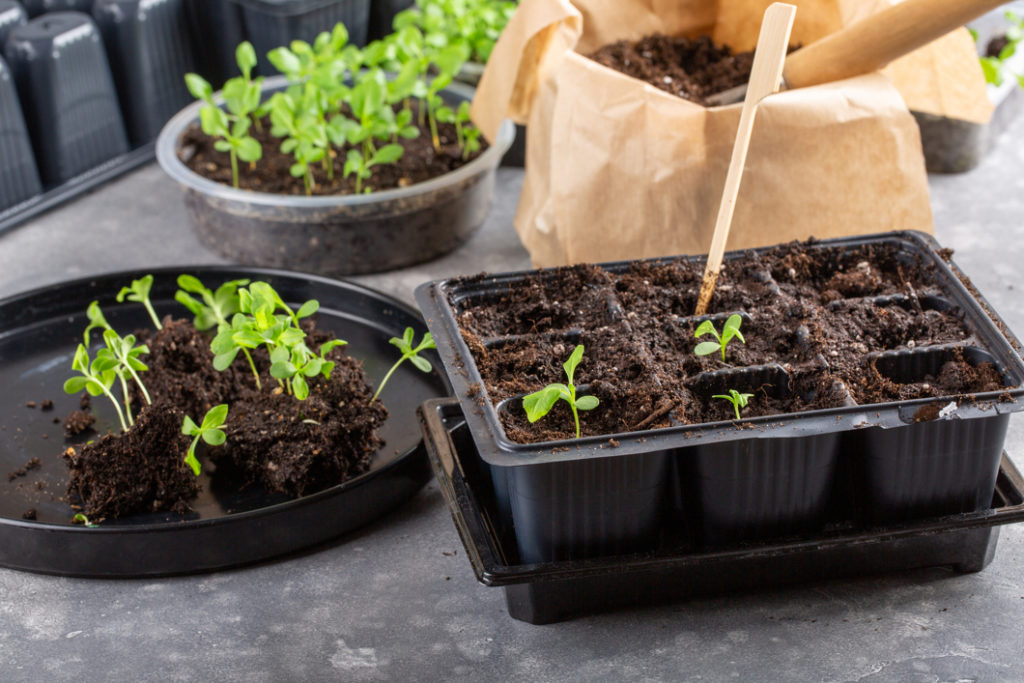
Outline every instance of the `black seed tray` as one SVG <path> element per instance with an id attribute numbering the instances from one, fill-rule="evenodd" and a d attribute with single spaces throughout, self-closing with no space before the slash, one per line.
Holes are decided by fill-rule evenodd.
<path id="1" fill-rule="evenodd" d="M 818 532 L 855 520 L 866 525 L 982 510 L 990 501 L 1009 416 L 1024 407 L 1024 366 L 984 303 L 971 295 L 941 256 L 933 239 L 920 233 L 901 232 L 817 242 L 808 248 L 827 250 L 836 261 L 864 246 L 891 250 L 901 262 L 919 261 L 932 269 L 928 286 L 912 292 L 871 297 L 876 308 L 915 306 L 960 320 L 967 332 L 957 343 L 901 349 L 867 355 L 881 374 L 896 382 L 921 382 L 954 353 L 973 364 L 992 361 L 1007 388 L 1001 391 L 860 405 L 841 382 L 832 386 L 835 407 L 790 414 L 764 414 L 734 422 L 724 410 L 716 422 L 694 423 L 685 412 L 727 387 L 757 391 L 759 404 L 794 392 L 806 399 L 802 372 L 828 365 L 828 350 L 815 347 L 806 327 L 795 328 L 787 358 L 804 358 L 802 362 L 704 372 L 692 367 L 693 329 L 701 319 L 687 316 L 697 292 L 678 292 L 678 310 L 660 311 L 658 319 L 685 348 L 674 355 L 661 344 L 629 351 L 609 365 L 620 370 L 609 382 L 638 382 L 652 374 L 682 382 L 691 399 L 671 408 L 668 427 L 530 444 L 514 443 L 506 436 L 499 412 L 518 410 L 518 395 L 489 395 L 458 323 L 475 324 L 474 312 L 488 306 L 497 311 L 501 295 L 530 286 L 525 279 L 541 274 L 541 298 L 547 282 L 567 271 L 556 269 L 440 281 L 422 285 L 416 293 L 483 461 L 490 468 L 503 528 L 513 529 L 520 556 L 527 563 L 582 559 L 653 549 L 666 533 L 684 533 L 703 548 Z M 532 329 L 489 329 L 485 318 L 472 343 L 495 350 L 506 344 L 543 344 L 557 339 L 555 373 L 574 343 L 586 343 L 588 355 L 604 353 L 601 340 L 617 336 L 633 340 L 631 309 L 622 305 L 622 293 L 581 276 L 578 301 L 551 301 Z M 576 314 L 583 304 L 608 310 L 603 328 L 580 330 Z M 784 321 L 759 320 L 757 311 L 743 311 L 749 343 L 761 326 L 788 324 Z M 769 273 L 750 272 L 776 297 L 783 294 Z M 631 267 L 625 262 L 600 266 L 612 281 Z M 645 261 L 655 265 L 698 260 L 681 257 Z M 727 269 L 733 270 L 743 252 L 727 254 Z M 660 390 L 656 380 L 644 386 L 654 394 Z M 578 382 L 596 381 L 585 376 L 585 361 Z M 735 311 L 716 311 L 716 321 Z M 559 379 L 548 370 L 545 382 Z"/>
<path id="2" fill-rule="evenodd" d="M 107 57 L 98 27 L 88 15 L 76 12 L 53 12 L 38 17 L 27 24 L 14 23 L 5 46 L 7 68 L 0 64 L 0 136 L 3 140 L 0 156 L 0 233 L 155 158 L 152 142 L 130 149 Z M 147 67 L 146 76 L 156 79 L 160 74 L 157 63 L 150 59 L 159 44 L 145 53 L 134 53 L 138 68 Z M 151 7 L 155 16 L 179 0 L 167 0 Z M 20 101 L 21 125 L 16 121 Z M 120 0 L 119 5 L 132 5 L 128 0 Z"/>
<path id="3" fill-rule="evenodd" d="M 92 401 L 97 430 L 66 439 L 59 421 L 79 405 L 79 397 L 62 392 L 76 344 L 81 341 L 87 303 L 98 299 L 110 323 L 123 332 L 151 325 L 142 305 L 113 301 L 121 286 L 146 273 L 123 272 L 64 282 L 0 300 L 0 466 L 0 515 L 0 566 L 45 573 L 99 577 L 133 577 L 210 571 L 267 559 L 323 543 L 386 515 L 418 491 L 431 478 L 415 411 L 422 402 L 449 394 L 450 388 L 438 366 L 425 374 L 406 363 L 397 370 L 381 397 L 390 412 L 379 433 L 386 443 L 373 455 L 367 472 L 336 485 L 296 499 L 255 486 L 219 486 L 205 463 L 200 478 L 201 492 L 184 516 L 169 512 L 135 513 L 88 528 L 72 522 L 73 511 L 64 498 L 69 473 L 60 453 L 117 427 L 115 412 L 106 400 Z M 410 325 L 420 335 L 425 331 L 416 310 L 381 293 L 353 284 L 293 272 L 223 266 L 154 269 L 152 301 L 158 315 L 189 316 L 173 298 L 178 274 L 189 272 L 210 286 L 240 278 L 268 281 L 289 304 L 316 298 L 320 303 L 319 327 L 349 341 L 348 354 L 362 361 L 369 381 L 378 382 L 397 357 L 388 340 Z M 35 456 L 42 464 L 21 476 L 11 474 Z M 46 398 L 54 402 L 52 410 L 26 406 L 29 400 L 39 406 Z M 28 509 L 34 510 L 31 520 L 22 518 Z"/>
<path id="4" fill-rule="evenodd" d="M 277 47 L 289 45 L 292 40 L 303 40 L 311 44 L 319 33 L 332 30 L 337 23 L 344 23 L 349 33 L 349 42 L 362 47 L 366 42 L 370 10 L 370 0 L 230 0 L 241 8 L 244 27 L 247 37 L 252 43 L 259 59 L 257 70 L 260 75 L 270 76 L 276 73 L 266 58 L 267 53 Z"/>
<path id="5" fill-rule="evenodd" d="M 521 559 L 513 531 L 507 527 L 489 479 L 492 469 L 481 459 L 458 402 L 448 399 L 424 402 L 419 411 L 427 451 L 438 482 L 477 579 L 487 586 L 503 586 L 509 616 L 533 624 L 548 624 L 593 613 L 667 603 L 696 596 L 735 591 L 750 591 L 835 578 L 900 571 L 933 566 L 948 566 L 958 573 L 980 572 L 993 560 L 1001 525 L 1024 521 L 1024 479 L 1006 454 L 1002 454 L 994 490 L 983 511 L 865 529 L 849 523 L 846 527 L 774 542 L 702 550 L 678 535 L 666 535 L 659 544 L 645 552 L 583 560 L 529 563 Z"/>

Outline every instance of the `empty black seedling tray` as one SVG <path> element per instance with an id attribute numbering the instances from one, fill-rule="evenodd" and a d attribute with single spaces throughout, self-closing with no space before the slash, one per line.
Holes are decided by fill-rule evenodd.
<path id="1" fill-rule="evenodd" d="M 731 312 L 743 315 L 748 344 L 729 347 L 738 363 L 721 367 L 695 365 L 692 309 L 703 261 L 690 256 L 438 281 L 418 288 L 417 296 L 483 462 L 489 467 L 502 527 L 513 529 L 520 557 L 527 563 L 572 560 L 652 550 L 666 534 L 686 533 L 702 549 L 824 531 L 850 523 L 883 524 L 984 509 L 991 498 L 1009 415 L 1022 409 L 1024 364 L 978 300 L 961 284 L 931 238 L 918 232 L 900 232 L 730 253 L 710 317 L 718 326 Z M 491 397 L 476 362 L 485 358 L 504 380 L 520 372 L 539 388 L 563 379 L 561 365 L 576 342 L 588 347 L 577 381 L 605 385 L 602 404 L 582 422 L 601 411 L 619 421 L 630 407 L 616 392 L 618 385 L 640 389 L 632 400 L 662 396 L 667 403 L 631 429 L 526 445 L 509 440 L 499 413 L 515 424 L 519 397 Z M 831 364 L 844 362 L 820 328 L 836 325 L 862 326 L 842 311 L 856 306 L 882 321 L 908 315 L 940 320 L 945 342 L 921 347 L 883 334 L 856 357 L 900 391 L 920 390 L 922 398 L 857 402 L 859 387 L 834 380 Z M 999 391 L 929 395 L 929 380 L 951 357 L 963 361 L 964 372 L 992 371 Z M 631 289 L 638 277 L 685 272 L 692 286 L 664 285 L 673 305 L 663 310 Z M 737 422 L 728 407 L 709 398 L 730 388 L 756 393 L 755 405 L 769 408 Z M 776 362 L 743 360 L 770 328 L 783 330 Z M 517 369 L 506 349 L 543 347 L 545 362 Z M 813 401 L 821 394 L 830 402 L 803 412 L 772 412 L 773 401 Z M 866 293 L 856 289 L 856 272 L 864 269 L 882 284 Z M 806 280 L 802 258 L 821 260 L 821 282 Z M 608 370 L 606 377 L 587 376 L 587 360 Z M 819 313 L 806 313 L 800 306 L 818 295 Z M 771 320 L 742 303 L 752 301 L 775 314 Z M 912 265 L 919 267 L 921 282 L 902 279 Z M 567 410 L 544 420 L 572 424 Z M 845 296 L 826 295 L 831 287 L 852 288 Z M 602 311 L 597 320 L 581 317 L 583 310 Z M 532 305 L 509 312 L 511 301 Z M 831 386 L 814 382 L 833 377 Z"/>
<path id="2" fill-rule="evenodd" d="M 512 531 L 505 526 L 489 480 L 489 467 L 481 460 L 456 400 L 431 400 L 419 409 L 428 455 L 477 579 L 485 585 L 504 587 L 509 616 L 533 624 L 553 623 L 592 613 L 666 603 L 700 595 L 755 590 L 819 580 L 947 565 L 960 574 L 983 570 L 994 557 L 1000 525 L 1024 521 L 1024 480 L 1011 461 L 1003 454 L 993 496 L 983 511 L 868 529 L 853 527 L 758 544 L 739 544 L 712 550 L 700 550 L 683 537 L 668 535 L 650 552 L 607 556 L 588 560 L 528 563 L 520 559 Z"/>
<path id="3" fill-rule="evenodd" d="M 257 485 L 241 488 L 218 485 L 203 466 L 200 497 L 191 503 L 193 511 L 183 516 L 167 512 L 129 515 L 89 528 L 72 522 L 73 511 L 64 499 L 69 472 L 60 455 L 69 444 L 78 444 L 116 427 L 117 421 L 110 403 L 101 398 L 92 400 L 97 430 L 66 441 L 59 421 L 79 405 L 79 396 L 63 393 L 63 381 L 71 376 L 70 364 L 86 323 L 85 310 L 90 301 L 98 299 L 110 323 L 122 332 L 152 326 L 141 304 L 114 302 L 119 288 L 146 273 L 124 272 L 58 284 L 0 300 L 0 383 L 5 387 L 0 402 L 0 566 L 49 573 L 104 577 L 128 577 L 207 571 L 269 558 L 319 544 L 381 517 L 416 493 L 431 477 L 415 412 L 422 401 L 448 394 L 449 386 L 439 369 L 424 374 L 407 362 L 396 371 L 380 398 L 391 413 L 379 432 L 386 443 L 373 457 L 368 472 L 300 499 L 270 493 Z M 297 273 L 249 268 L 216 266 L 154 269 L 153 302 L 158 314 L 191 319 L 191 314 L 173 300 L 177 275 L 188 272 L 212 287 L 239 278 L 268 281 L 292 305 L 315 297 L 321 304 L 317 324 L 349 342 L 348 354 L 362 361 L 368 379 L 376 385 L 399 355 L 388 340 L 410 326 L 423 333 L 422 321 L 412 308 L 387 296 L 357 285 Z M 35 456 L 41 461 L 38 468 L 24 467 Z M 51 410 L 42 409 L 47 398 L 55 404 Z M 31 508 L 36 519 L 22 519 Z"/>

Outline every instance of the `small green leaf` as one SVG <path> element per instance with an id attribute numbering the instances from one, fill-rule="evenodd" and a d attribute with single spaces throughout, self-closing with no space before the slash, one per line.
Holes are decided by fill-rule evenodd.
<path id="1" fill-rule="evenodd" d="M 591 395 L 578 397 L 576 401 L 576 407 L 580 410 L 589 411 L 599 406 L 599 399 L 595 396 Z"/>
<path id="2" fill-rule="evenodd" d="M 186 73 L 184 78 L 188 91 L 197 99 L 204 100 L 208 100 L 212 97 L 213 91 L 212 86 L 203 78 L 197 74 L 193 73 Z"/>
<path id="3" fill-rule="evenodd" d="M 694 352 L 696 356 L 703 356 L 712 354 L 717 352 L 721 349 L 721 345 L 717 342 L 702 342 L 695 347 Z"/>
<path id="4" fill-rule="evenodd" d="M 568 360 L 563 364 L 563 368 L 568 378 L 570 384 L 572 384 L 574 380 L 574 374 L 577 367 L 581 361 L 584 353 L 584 346 L 580 344 L 575 347 Z"/>
<path id="5" fill-rule="evenodd" d="M 195 423 L 187 414 L 184 418 L 182 428 L 182 433 L 186 435 L 196 435 L 200 432 L 200 428 Z"/>
<path id="6" fill-rule="evenodd" d="M 213 362 L 214 369 L 221 372 L 227 369 L 234 361 L 240 349 L 236 347 L 231 350 L 231 351 L 215 355 Z"/>
<path id="7" fill-rule="evenodd" d="M 714 323 L 710 320 L 704 320 L 697 328 L 694 333 L 694 337 L 698 338 L 707 334 L 712 334 L 717 340 L 719 337 L 718 333 L 715 328 Z M 716 344 L 716 349 L 719 347 Z"/>
<path id="8" fill-rule="evenodd" d="M 72 377 L 65 381 L 63 388 L 64 392 L 70 394 L 75 394 L 80 392 L 85 389 L 89 381 L 86 377 Z"/>
<path id="9" fill-rule="evenodd" d="M 432 364 L 427 359 L 417 355 L 409 356 L 412 364 L 424 373 L 429 373 L 432 369 Z"/>
<path id="10" fill-rule="evenodd" d="M 224 424 L 229 410 L 229 406 L 225 404 L 220 404 L 210 409 L 203 418 L 202 429 L 205 430 L 211 428 L 218 427 Z"/>
<path id="11" fill-rule="evenodd" d="M 226 436 L 225 432 L 219 429 L 211 429 L 211 430 L 203 432 L 202 439 L 208 444 L 212 446 L 219 446 L 226 442 Z"/>
<path id="12" fill-rule="evenodd" d="M 530 423 L 534 423 L 549 413 L 552 408 L 559 399 L 563 391 L 564 385 L 556 384 L 552 384 L 540 390 L 523 397 L 522 404 Z"/>
<path id="13" fill-rule="evenodd" d="M 309 394 L 309 390 L 308 385 L 303 375 L 299 374 L 293 380 L 293 389 L 295 397 L 299 400 L 305 400 Z"/>
<path id="14" fill-rule="evenodd" d="M 273 363 L 270 369 L 270 375 L 276 379 L 287 379 L 294 376 L 297 371 L 294 365 L 289 360 Z"/>
<path id="15" fill-rule="evenodd" d="M 307 301 L 301 306 L 296 314 L 296 318 L 303 318 L 311 316 L 319 310 L 319 303 L 316 299 Z"/>

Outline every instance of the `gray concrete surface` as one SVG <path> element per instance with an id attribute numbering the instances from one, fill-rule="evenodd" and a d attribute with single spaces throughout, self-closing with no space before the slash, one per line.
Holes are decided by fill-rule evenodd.
<path id="1" fill-rule="evenodd" d="M 0 681 L 371 680 L 570 680 L 915 681 L 1024 681 L 1024 559 L 1024 527 L 1004 528 L 994 562 L 982 573 L 958 576 L 942 569 L 824 583 L 757 594 L 700 599 L 681 604 L 590 617 L 551 626 L 530 626 L 507 617 L 502 592 L 476 583 L 436 484 L 431 484 L 400 510 L 328 547 L 253 567 L 194 577 L 120 581 L 69 579 L 0 570 Z M 196 243 L 185 223 L 177 189 L 152 165 L 0 238 L 0 296 L 81 275 L 126 268 L 220 261 Z M 931 178 L 938 236 L 1014 330 L 1024 331 L 1024 306 L 1019 265 L 1024 254 L 1024 118 L 1003 139 L 1001 148 L 971 174 Z M 484 230 L 458 253 L 424 267 L 357 279 L 411 301 L 412 287 L 429 278 L 484 270 L 517 269 L 529 263 L 510 226 L 522 174 L 503 169 L 496 205 Z M 1008 452 L 1024 454 L 1024 425 L 1012 422 Z M 124 244 L 116 253 L 103 247 L 113 240 Z"/>

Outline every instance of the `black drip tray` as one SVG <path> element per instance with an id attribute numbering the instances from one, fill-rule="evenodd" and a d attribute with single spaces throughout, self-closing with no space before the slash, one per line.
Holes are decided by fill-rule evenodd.
<path id="1" fill-rule="evenodd" d="M 667 602 L 697 595 L 764 588 L 824 579 L 949 565 L 959 573 L 978 572 L 987 566 L 994 556 L 1000 525 L 1024 521 L 1024 479 L 1004 452 L 991 508 L 982 512 L 934 518 L 903 525 L 843 531 L 788 541 L 702 551 L 687 547 L 577 561 L 519 564 L 511 531 L 500 527 L 486 467 L 479 458 L 457 400 L 428 400 L 418 410 L 432 466 L 478 580 L 488 586 L 503 586 L 510 616 L 534 624 L 552 623 L 591 613 Z"/>

